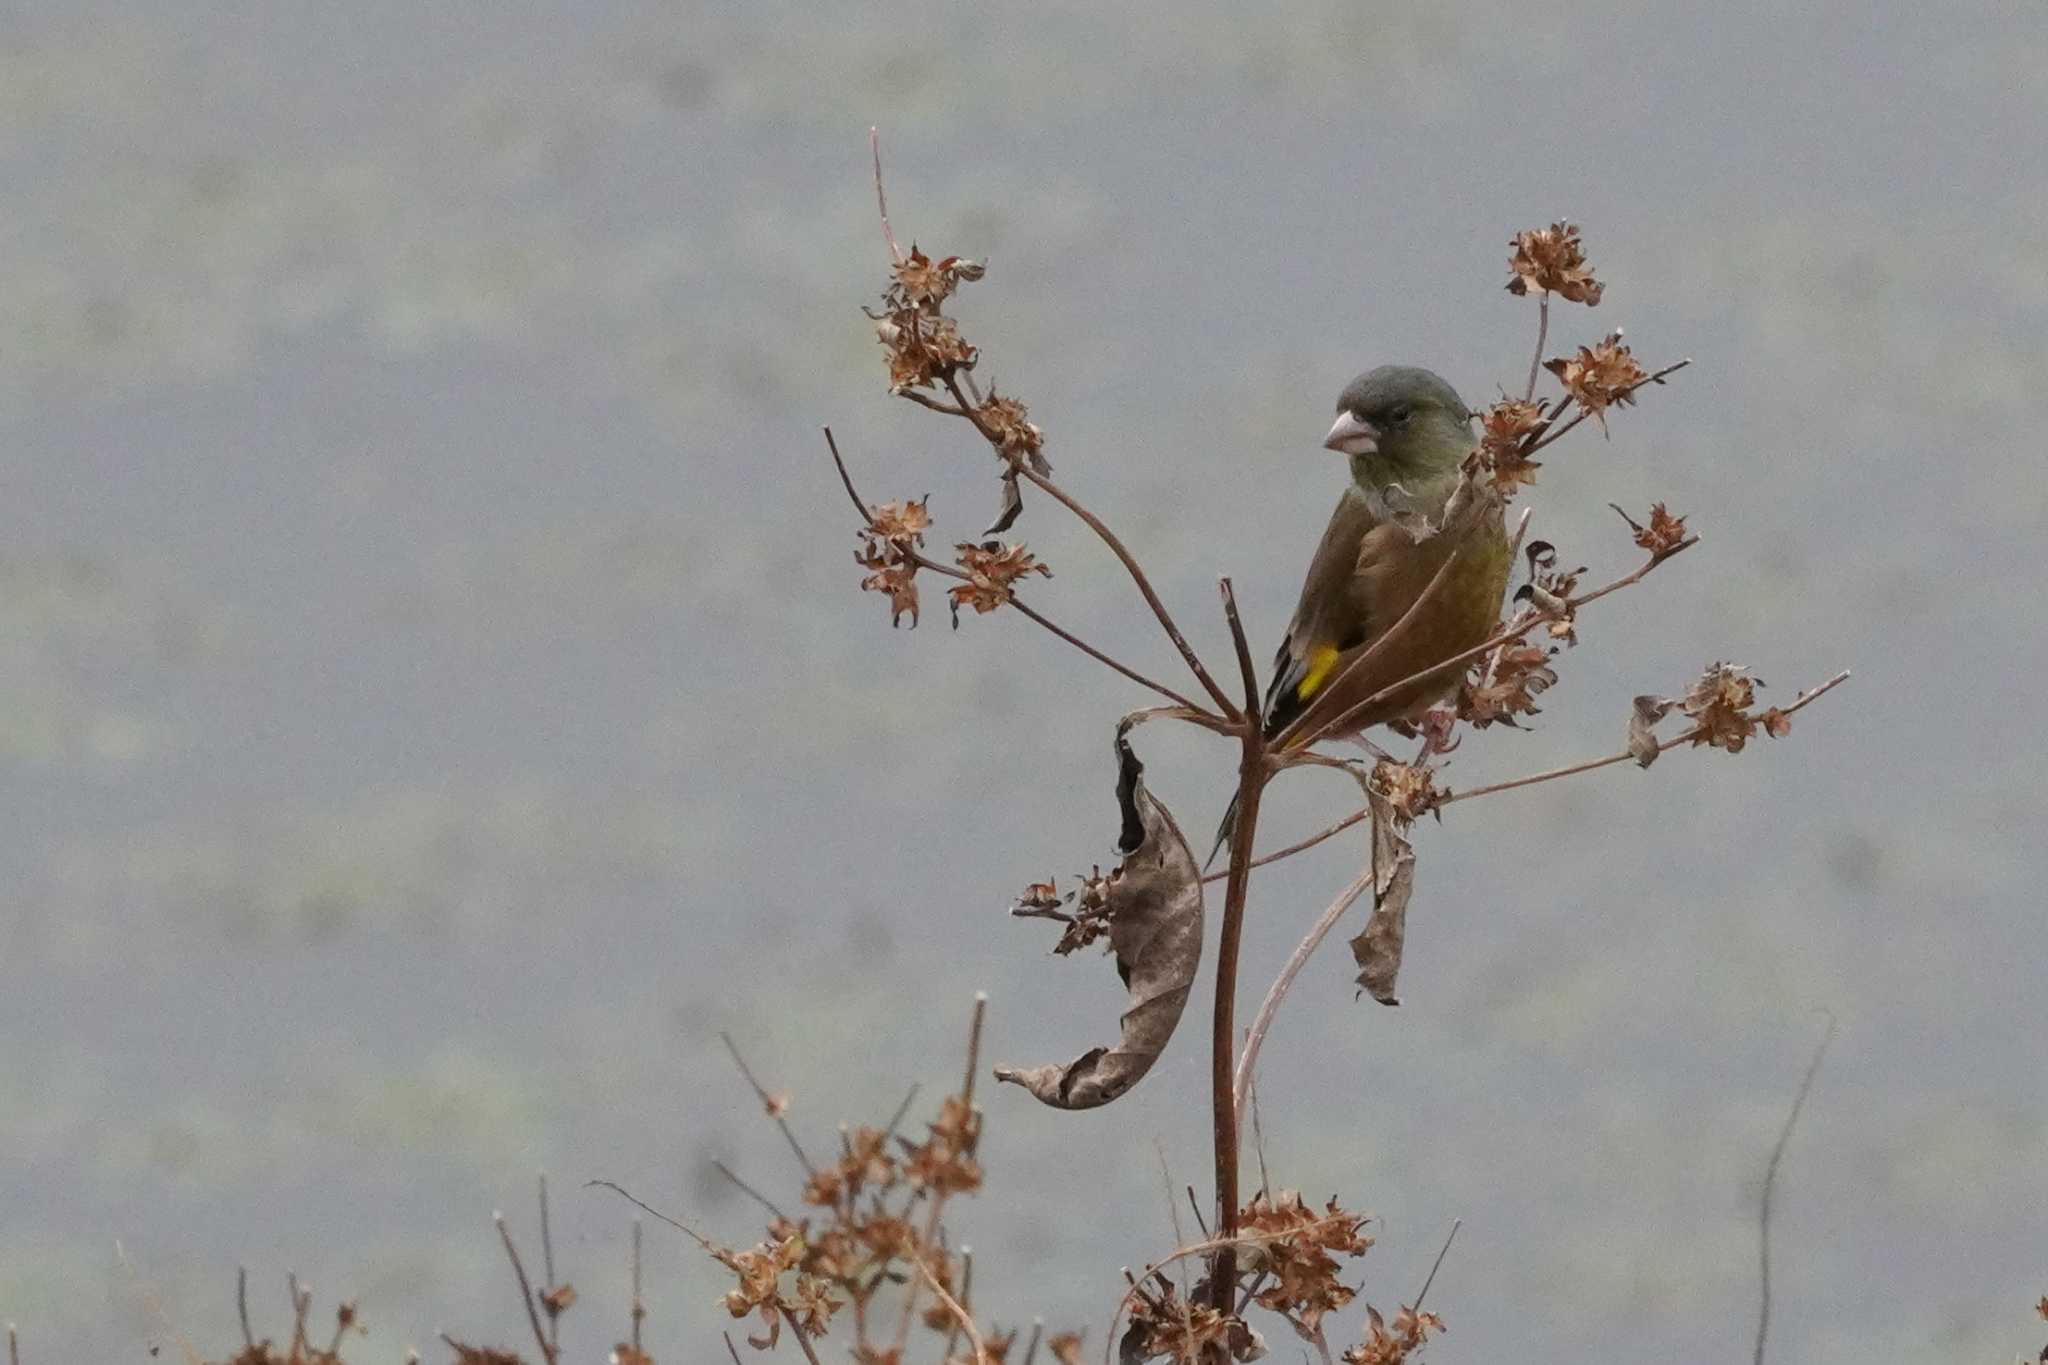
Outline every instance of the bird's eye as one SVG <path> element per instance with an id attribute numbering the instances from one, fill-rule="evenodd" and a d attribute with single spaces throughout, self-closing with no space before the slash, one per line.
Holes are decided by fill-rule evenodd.
<path id="1" fill-rule="evenodd" d="M 1405 424 L 1412 415 L 1410 407 L 1402 406 L 1391 410 L 1387 415 L 1388 424 L 1397 426 Z"/>

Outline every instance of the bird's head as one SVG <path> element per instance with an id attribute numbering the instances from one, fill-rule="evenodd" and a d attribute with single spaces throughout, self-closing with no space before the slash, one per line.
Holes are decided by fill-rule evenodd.
<path id="1" fill-rule="evenodd" d="M 1385 365 L 1357 377 L 1339 396 L 1336 418 L 1323 443 L 1326 448 L 1349 456 L 1353 476 L 1362 487 L 1376 487 L 1448 473 L 1472 447 L 1471 414 L 1454 389 L 1443 378 L 1426 369 Z"/>

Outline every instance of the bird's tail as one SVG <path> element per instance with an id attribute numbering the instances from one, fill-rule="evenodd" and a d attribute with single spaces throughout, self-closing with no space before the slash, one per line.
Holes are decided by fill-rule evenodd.
<path id="1" fill-rule="evenodd" d="M 1233 835 L 1239 811 L 1239 794 L 1234 794 L 1219 826 L 1214 843 L 1202 870 L 1206 873 L 1213 864 L 1218 854 Z"/>

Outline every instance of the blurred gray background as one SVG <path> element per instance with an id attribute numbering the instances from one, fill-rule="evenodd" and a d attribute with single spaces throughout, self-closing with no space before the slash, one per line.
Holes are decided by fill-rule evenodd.
<path id="1" fill-rule="evenodd" d="M 374 1360 L 445 1329 L 517 1345 L 525 1331 L 488 1217 L 503 1206 L 533 1242 L 532 1174 L 551 1171 L 575 1352 L 592 1360 L 622 1331 L 627 1207 L 580 1182 L 605 1176 L 733 1241 L 758 1229 L 711 1159 L 788 1192 L 790 1164 L 716 1042 L 734 1030 L 815 1144 L 954 1078 L 972 991 L 991 992 L 988 1061 L 1061 1061 L 1110 1034 L 1118 995 L 1107 962 L 1049 960 L 1050 933 L 1004 915 L 1023 883 L 1109 857 L 1110 722 L 1146 697 L 1007 614 L 894 632 L 850 561 L 853 523 L 817 437 L 829 420 L 871 500 L 932 492 L 943 545 L 993 509 L 992 463 L 964 429 L 889 398 L 862 305 L 885 280 L 865 132 L 883 126 L 898 233 L 992 262 L 959 311 L 1001 384 L 1029 399 L 1064 481 L 1128 535 L 1201 649 L 1228 665 L 1213 581 L 1234 574 L 1264 661 L 1342 475 L 1316 444 L 1343 381 L 1389 359 L 1433 365 L 1478 403 L 1525 372 L 1535 310 L 1502 291 L 1509 235 L 1563 215 L 1582 223 L 1608 298 L 1558 313 L 1559 347 L 1623 324 L 1645 360 L 1696 359 L 1678 383 L 1548 459 L 1535 530 L 1602 576 L 1636 560 L 1608 501 L 1687 512 L 1705 543 L 1586 620 L 1538 730 L 1468 738 L 1451 774 L 1465 785 L 1614 750 L 1632 693 L 1673 690 L 1718 656 L 1750 663 L 1779 700 L 1847 665 L 1856 680 L 1739 759 L 1707 751 L 1459 807 L 1422 833 L 1402 1009 L 1355 1003 L 1341 945 L 1310 967 L 1267 1051 L 1263 1103 L 1274 1177 L 1381 1219 L 1366 1297 L 1410 1298 L 1454 1217 L 1466 1223 L 1431 1297 L 1451 1327 L 1435 1358 L 1534 1362 L 1746 1356 L 1755 1303 L 1754 1214 L 1763 1163 L 1826 1010 L 1841 1030 L 1786 1163 L 1777 1235 L 1780 1360 L 2005 1359 L 2041 1344 L 2030 1304 L 2048 1285 L 2048 1087 L 2041 1046 L 2040 544 L 2047 513 L 2037 390 L 2048 370 L 2048 19 L 2038 5 L 1514 5 L 1095 6 L 223 3 L 7 5 L 0 49 L 0 459 L 0 860 L 0 1315 L 23 1324 L 26 1360 L 137 1360 L 178 1333 L 227 1353 L 237 1264 L 252 1268 L 262 1329 L 282 1331 L 284 1271 L 363 1302 Z M 958 1210 L 986 1309 L 1102 1329 L 1124 1266 L 1171 1244 L 1155 1138 L 1177 1180 L 1207 1186 L 1205 1053 L 1194 1027 L 1127 1101 L 1078 1117 L 989 1091 L 988 1192 Z M 1126 583 L 1084 530 L 1035 498 L 1018 530 L 1059 572 L 1031 600 L 1162 677 L 1180 676 Z M 677 1235 L 651 1233 L 649 1342 L 661 1360 L 710 1358 L 719 1281 Z M 1246 1007 L 1356 860 L 1336 845 L 1256 881 Z M 1211 739 L 1146 732 L 1155 788 L 1199 831 L 1220 811 L 1229 756 Z M 1306 774 L 1278 789 L 1267 831 L 1302 834 L 1353 805 L 1343 783 Z"/>

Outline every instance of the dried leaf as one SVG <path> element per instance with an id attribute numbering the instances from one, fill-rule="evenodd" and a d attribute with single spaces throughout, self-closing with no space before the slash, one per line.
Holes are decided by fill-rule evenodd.
<path id="1" fill-rule="evenodd" d="M 1412 847 L 1397 827 L 1397 812 L 1385 796 L 1367 785 L 1367 799 L 1372 807 L 1372 869 L 1374 876 L 1374 908 L 1364 929 L 1349 942 L 1358 970 L 1357 985 L 1382 1005 L 1395 1006 L 1400 1002 L 1393 992 L 1401 963 L 1405 934 L 1405 917 L 1413 889 L 1415 859 Z"/>
<path id="2" fill-rule="evenodd" d="M 1106 896 L 1112 949 L 1131 1002 L 1121 1017 L 1121 1036 L 1117 1046 L 1092 1048 L 1070 1064 L 1021 1068 L 997 1067 L 996 1079 L 1022 1085 L 1043 1102 L 1063 1109 L 1086 1109 L 1109 1103 L 1143 1078 L 1167 1044 L 1181 1016 L 1200 963 L 1203 928 L 1203 902 L 1200 872 L 1178 824 L 1142 783 L 1143 766 L 1120 729 L 1116 742 L 1121 863 L 1107 883 Z"/>
<path id="3" fill-rule="evenodd" d="M 1755 698 L 1755 689 L 1763 685 L 1742 665 L 1718 662 L 1711 664 L 1679 703 L 1685 713 L 1697 722 L 1693 737 L 1694 746 L 1707 745 L 1738 754 L 1756 731 L 1760 718 L 1747 713 Z M 1788 722 L 1781 713 L 1773 723 L 1784 727 Z"/>
<path id="4" fill-rule="evenodd" d="M 1627 735 L 1627 749 L 1642 768 L 1647 768 L 1655 762 L 1662 750 L 1653 728 L 1676 705 L 1673 701 L 1650 695 L 1638 695 L 1633 700 Z"/>
<path id="5" fill-rule="evenodd" d="M 1017 473 L 1012 469 L 1005 472 L 1001 480 L 1002 490 L 998 516 L 983 532 L 984 537 L 995 536 L 1009 530 L 1021 513 L 1023 507 Z"/>

